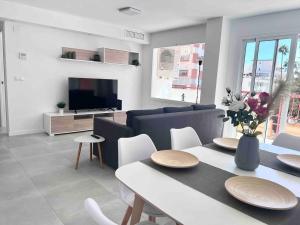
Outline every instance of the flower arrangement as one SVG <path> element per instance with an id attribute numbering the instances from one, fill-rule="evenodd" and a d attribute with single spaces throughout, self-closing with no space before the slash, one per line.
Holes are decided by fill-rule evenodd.
<path id="1" fill-rule="evenodd" d="M 242 133 L 247 136 L 251 136 L 255 137 L 262 132 L 257 131 L 257 127 L 264 122 L 268 118 L 270 110 L 270 105 L 272 104 L 270 95 L 264 91 L 259 94 L 253 93 L 248 93 L 243 96 L 240 94 L 233 94 L 230 88 L 226 88 L 227 96 L 223 98 L 222 103 L 223 105 L 228 106 L 227 115 L 228 116 L 224 116 L 223 121 L 225 122 L 231 119 L 231 122 L 233 125 L 235 127 L 240 125 L 242 129 Z"/>

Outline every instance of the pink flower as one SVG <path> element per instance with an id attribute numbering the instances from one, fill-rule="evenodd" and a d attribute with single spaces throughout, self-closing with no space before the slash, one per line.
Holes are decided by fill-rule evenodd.
<path id="1" fill-rule="evenodd" d="M 260 119 L 264 119 L 263 120 L 267 118 L 269 114 L 267 107 L 259 106 L 258 105 L 257 109 L 254 110 L 257 115 Z"/>
<path id="2" fill-rule="evenodd" d="M 253 98 L 249 98 L 247 101 L 247 103 L 252 110 L 255 110 L 256 109 L 258 104 L 258 100 Z"/>
<path id="3" fill-rule="evenodd" d="M 261 92 L 259 95 L 259 97 L 261 105 L 264 105 L 269 102 L 270 96 L 269 94 L 265 92 Z"/>

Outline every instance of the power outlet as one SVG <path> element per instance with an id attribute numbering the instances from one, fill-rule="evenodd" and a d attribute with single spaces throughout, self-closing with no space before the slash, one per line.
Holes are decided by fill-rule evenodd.
<path id="1" fill-rule="evenodd" d="M 22 60 L 27 60 L 27 54 L 23 52 L 19 52 L 19 59 Z"/>

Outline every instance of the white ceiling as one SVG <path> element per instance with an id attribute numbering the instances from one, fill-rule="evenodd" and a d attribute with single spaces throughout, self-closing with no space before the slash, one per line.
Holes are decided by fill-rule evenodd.
<path id="1" fill-rule="evenodd" d="M 198 24 L 204 21 L 208 18 L 222 16 L 239 17 L 273 12 L 292 9 L 300 8 L 300 0 L 9 0 L 11 1 L 41 8 L 63 12 L 71 14 L 95 19 L 110 23 L 134 28 L 143 30 L 147 32 L 152 32 L 190 25 Z M 120 14 L 117 10 L 118 8 L 130 6 L 142 10 L 141 15 L 131 16 Z"/>

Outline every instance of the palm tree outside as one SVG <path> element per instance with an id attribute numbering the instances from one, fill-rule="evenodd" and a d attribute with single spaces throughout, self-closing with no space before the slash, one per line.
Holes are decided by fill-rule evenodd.
<path id="1" fill-rule="evenodd" d="M 283 45 L 279 47 L 278 51 L 281 55 L 281 65 L 280 69 L 281 73 L 280 72 L 281 76 L 280 74 L 280 80 L 282 80 L 283 71 L 284 65 L 284 56 L 287 55 L 287 54 L 289 51 L 288 47 L 285 45 Z"/>

